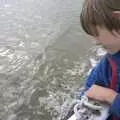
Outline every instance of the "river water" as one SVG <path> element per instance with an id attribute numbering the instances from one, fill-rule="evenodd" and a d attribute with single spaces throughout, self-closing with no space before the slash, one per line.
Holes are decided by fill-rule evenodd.
<path id="1" fill-rule="evenodd" d="M 79 21 L 79 16 L 82 3 L 80 0 L 15 0 L 0 0 L 0 120 L 56 120 L 60 114 L 61 108 L 65 101 L 74 99 L 76 91 L 80 88 L 82 81 L 80 75 L 85 66 L 83 61 L 87 59 L 86 55 L 91 47 L 92 45 L 88 38 L 82 31 Z"/>

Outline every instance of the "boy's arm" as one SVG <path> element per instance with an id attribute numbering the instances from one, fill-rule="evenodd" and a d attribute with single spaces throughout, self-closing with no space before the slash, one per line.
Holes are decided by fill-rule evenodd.
<path id="1" fill-rule="evenodd" d="M 93 68 L 90 74 L 87 78 L 85 82 L 85 88 L 83 93 L 84 93 L 90 88 L 91 88 L 92 85 L 96 85 L 104 87 L 106 88 L 105 89 L 110 89 L 105 87 L 107 87 L 109 86 L 106 80 L 104 80 L 104 77 L 107 72 L 105 66 L 107 66 L 107 61 L 105 57 L 95 66 L 97 67 Z M 112 103 L 110 103 L 109 98 L 111 97 L 107 97 L 107 99 L 108 100 L 105 100 L 111 104 L 110 108 L 110 113 L 111 113 L 116 116 L 120 118 L 120 94 L 116 93 L 118 94 L 114 96 L 116 97 L 113 99 Z"/>
<path id="2" fill-rule="evenodd" d="M 110 104 L 110 114 L 114 114 L 113 115 L 118 117 L 119 119 L 120 117 L 120 94 L 113 90 L 109 88 L 103 87 L 96 85 L 92 85 L 92 86 L 89 90 L 85 92 L 85 95 L 89 97 L 90 98 L 104 102 L 106 102 Z"/>
<path id="3" fill-rule="evenodd" d="M 106 72 L 103 71 L 105 71 L 106 61 L 106 57 L 104 56 L 100 61 L 92 70 L 88 76 L 85 80 L 84 84 L 84 88 L 81 92 L 80 90 L 80 98 L 84 93 L 86 91 L 94 84 L 105 87 L 106 83 L 106 81 L 104 81 L 104 76 L 103 78 L 104 75 L 102 74 Z"/>

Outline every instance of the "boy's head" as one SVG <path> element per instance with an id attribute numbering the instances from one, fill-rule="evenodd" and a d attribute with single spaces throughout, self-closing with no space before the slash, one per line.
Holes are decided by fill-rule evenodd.
<path id="1" fill-rule="evenodd" d="M 81 18 L 81 24 L 86 33 L 87 33 L 92 36 L 93 36 L 105 47 L 109 50 L 115 52 L 119 50 L 120 50 L 120 0 L 84 0 L 84 3 L 80 18 Z M 113 49 L 115 50 L 112 50 Z"/>

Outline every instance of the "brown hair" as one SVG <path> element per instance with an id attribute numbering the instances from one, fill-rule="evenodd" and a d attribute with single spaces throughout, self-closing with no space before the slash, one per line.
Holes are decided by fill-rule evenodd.
<path id="1" fill-rule="evenodd" d="M 88 35 L 96 36 L 100 34 L 98 32 L 96 26 L 108 28 L 106 29 L 109 30 L 111 33 L 114 30 L 118 32 L 120 29 L 120 19 L 116 18 L 118 17 L 113 16 L 112 12 L 116 11 L 120 11 L 120 0 L 84 0 L 84 2 L 80 18 L 81 22 L 81 24 L 86 33 L 90 34 Z"/>

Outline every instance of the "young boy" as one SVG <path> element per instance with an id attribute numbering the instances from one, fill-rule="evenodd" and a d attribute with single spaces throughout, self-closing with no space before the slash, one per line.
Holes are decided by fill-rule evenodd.
<path id="1" fill-rule="evenodd" d="M 101 101 L 106 102 L 110 104 L 110 112 L 111 116 L 107 119 L 110 120 L 120 120 L 120 0 L 84 0 L 84 3 L 83 8 L 81 14 L 81 22 L 82 26 L 86 33 L 95 38 L 97 43 L 102 45 L 103 47 L 107 49 L 108 53 L 105 55 L 91 72 L 89 76 L 87 78 L 85 82 L 85 89 L 84 93 L 90 98 Z"/>

